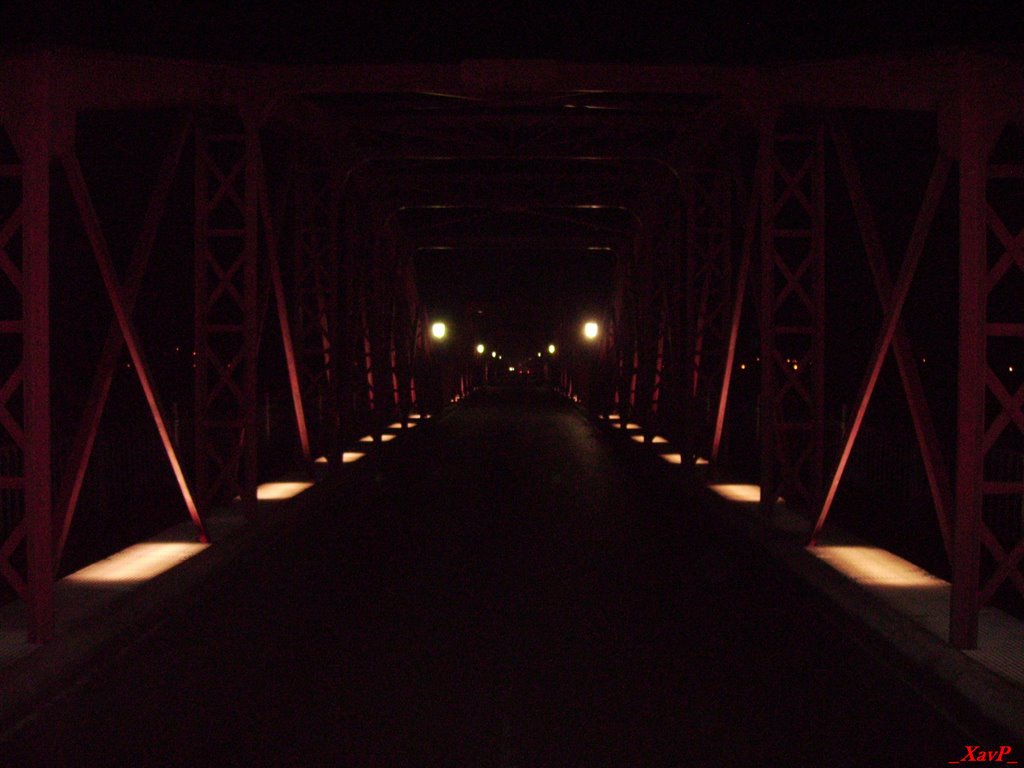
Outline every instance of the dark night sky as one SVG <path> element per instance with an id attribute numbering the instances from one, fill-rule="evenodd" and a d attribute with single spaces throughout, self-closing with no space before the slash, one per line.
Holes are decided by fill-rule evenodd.
<path id="1" fill-rule="evenodd" d="M 705 62 L 747 63 L 941 46 L 1005 44 L 1024 40 L 1024 5 L 1018 0 L 852 2 L 796 3 L 791 0 L 721 0 L 704 4 L 680 2 L 626 3 L 611 6 L 580 0 L 561 4 L 535 0 L 516 3 L 467 2 L 437 3 L 386 0 L 360 3 L 220 3 L 191 2 L 71 3 L 60 0 L 15 0 L 0 7 L 0 37 L 8 49 L 40 43 L 68 44 L 131 53 L 145 53 L 219 60 L 351 62 L 414 61 L 455 62 L 468 58 L 546 58 L 586 61 Z"/>

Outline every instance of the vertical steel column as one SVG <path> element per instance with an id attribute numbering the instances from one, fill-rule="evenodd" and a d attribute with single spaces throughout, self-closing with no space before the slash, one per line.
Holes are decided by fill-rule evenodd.
<path id="1" fill-rule="evenodd" d="M 950 628 L 950 642 L 957 648 L 976 648 L 978 625 L 978 590 L 983 491 L 983 444 L 985 417 L 986 339 L 985 326 L 987 283 L 985 210 L 986 206 L 986 163 L 983 116 L 975 95 L 973 79 L 964 78 L 959 85 L 959 223 L 960 255 L 957 441 L 954 534 Z"/>
<path id="2" fill-rule="evenodd" d="M 259 172 L 260 162 L 259 127 L 254 115 L 250 113 L 243 116 L 244 132 L 244 240 L 242 259 L 243 356 L 241 411 L 243 420 L 241 437 L 243 458 L 241 484 L 241 496 L 243 507 L 249 514 L 255 514 L 258 477 L 258 411 L 257 364 L 260 325 L 258 268 L 259 256 Z"/>
<path id="3" fill-rule="evenodd" d="M 978 640 L 978 612 L 1007 580 L 1024 596 L 1024 577 L 1019 566 L 1024 554 L 1024 538 L 1018 532 L 997 536 L 986 519 L 987 500 L 1004 495 L 1019 501 L 1024 495 L 1024 483 L 1015 472 L 1010 476 L 999 473 L 999 463 L 988 458 L 1001 449 L 1019 453 L 1024 431 L 1024 385 L 1020 385 L 1006 361 L 1017 362 L 1024 333 L 1024 319 L 1017 296 L 1009 297 L 1006 289 L 1015 287 L 1011 277 L 1024 268 L 1024 224 L 1017 203 L 1024 188 L 1024 164 L 1018 139 L 1016 162 L 989 162 L 1009 110 L 1020 105 L 1006 105 L 1000 114 L 993 93 L 968 61 L 962 63 L 957 122 L 960 169 L 960 322 L 956 482 L 953 552 L 953 583 L 950 620 L 950 642 L 958 648 L 976 647 Z M 991 565 L 981 562 L 982 546 L 990 557 Z"/>
<path id="4" fill-rule="evenodd" d="M 53 565 L 50 382 L 50 177 L 52 116 L 50 109 L 50 73 L 47 65 L 33 72 L 29 85 L 29 102 L 19 138 L 22 158 L 23 210 L 22 236 L 24 408 L 24 438 L 26 573 L 25 599 L 28 611 L 28 637 L 31 642 L 44 642 L 53 635 Z"/>
<path id="5" fill-rule="evenodd" d="M 768 170 L 764 177 L 761 212 L 762 270 L 761 338 L 762 350 L 762 478 L 761 501 L 763 511 L 768 514 L 782 494 L 793 507 L 814 507 L 821 493 L 824 439 L 824 159 L 822 126 L 780 133 L 778 124 L 767 120 L 760 140 L 772 143 Z"/>
<path id="6" fill-rule="evenodd" d="M 775 413 L 774 400 L 776 369 L 774 362 L 774 333 L 775 273 L 772 241 L 767 223 L 774 210 L 775 190 L 775 156 L 773 144 L 777 115 L 773 112 L 762 115 L 759 130 L 759 157 L 763 159 L 764 165 L 758 181 L 760 187 L 753 193 L 760 198 L 759 212 L 760 216 L 760 273 L 759 328 L 761 371 L 760 390 L 758 400 L 758 420 L 760 484 L 760 508 L 763 515 L 771 515 L 778 497 L 776 454 L 777 435 L 774 427 Z"/>
<path id="7" fill-rule="evenodd" d="M 259 224 L 258 219 L 257 127 L 253 121 L 246 119 L 243 132 L 213 133 L 196 126 L 196 332 L 196 481 L 204 508 L 239 496 L 248 515 L 255 512 L 257 424 L 256 359 L 259 326 L 257 270 Z"/>

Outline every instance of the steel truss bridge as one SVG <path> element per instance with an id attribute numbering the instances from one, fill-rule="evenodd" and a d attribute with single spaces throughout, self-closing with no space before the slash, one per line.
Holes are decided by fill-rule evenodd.
<path id="1" fill-rule="evenodd" d="M 553 319 L 564 354 L 548 362 L 552 381 L 596 413 L 618 412 L 651 434 L 668 434 L 715 467 L 727 463 L 729 446 L 752 436 L 729 433 L 743 349 L 756 350 L 757 400 L 761 503 L 767 515 L 780 498 L 807 515 L 810 544 L 825 526 L 886 359 L 894 360 L 952 578 L 949 642 L 962 649 L 977 645 L 978 611 L 1006 588 L 1024 594 L 1024 537 L 994 533 L 986 509 L 997 499 L 1024 499 L 1024 479 L 992 470 L 995 453 L 1022 449 L 1024 386 L 1012 364 L 1024 341 L 1021 272 L 1024 268 L 1024 68 L 1019 57 L 964 53 L 874 57 L 762 67 L 583 65 L 536 61 L 468 61 L 460 65 L 263 66 L 124 57 L 60 49 L 5 60 L 0 71 L 0 119 L 5 133 L 0 171 L 0 269 L 2 276 L 0 423 L 8 457 L 0 482 L 6 501 L 0 573 L 29 610 L 31 640 L 47 641 L 53 626 L 53 591 L 105 416 L 129 372 L 151 418 L 134 429 L 155 433 L 198 538 L 210 509 L 234 500 L 255 515 L 263 391 L 286 392 L 293 467 L 309 471 L 319 455 L 336 465 L 345 440 L 415 411 L 433 411 L 481 383 L 487 369 L 470 347 L 441 350 L 427 331 L 429 312 L 417 274 L 437 249 L 494 259 L 506 252 L 596 252 L 613 265 L 600 313 L 603 330 L 596 352 L 573 351 L 576 317 L 567 312 Z M 870 288 L 852 324 L 869 343 L 838 451 L 825 447 L 831 385 L 825 353 L 836 337 L 825 311 L 858 285 Z M 946 378 L 934 389 L 907 296 L 944 262 L 956 288 L 934 299 L 948 323 Z M 155 296 L 166 317 L 192 329 L 187 437 L 167 404 L 168 375 L 153 326 Z M 950 392 L 954 437 L 943 439 L 938 392 Z M 109 327 L 92 335 L 81 318 L 97 311 Z M 512 319 L 517 309 L 490 302 L 486 312 Z M 88 259 L 95 288 L 80 286 Z"/>

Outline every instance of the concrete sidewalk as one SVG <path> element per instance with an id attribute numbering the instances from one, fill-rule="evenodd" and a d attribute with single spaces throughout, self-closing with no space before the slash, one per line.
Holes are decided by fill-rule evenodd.
<path id="1" fill-rule="evenodd" d="M 702 507 L 751 540 L 845 614 L 853 626 L 864 628 L 869 641 L 885 645 L 896 654 L 897 673 L 913 680 L 920 691 L 959 719 L 989 722 L 1019 739 L 1024 750 L 1024 622 L 989 606 L 979 613 L 979 649 L 960 651 L 947 644 L 950 584 L 890 552 L 873 546 L 833 526 L 813 549 L 805 546 L 812 523 L 780 505 L 771 521 L 759 514 L 760 489 L 749 483 L 702 482 Z M 679 451 L 662 437 L 644 443 L 638 424 L 626 424 L 613 415 L 606 423 L 614 433 L 630 437 L 640 450 L 649 450 L 671 465 L 680 463 Z"/>
<path id="2" fill-rule="evenodd" d="M 197 543 L 194 527 L 189 520 L 58 580 L 54 589 L 55 624 L 53 640 L 40 646 L 26 641 L 27 618 L 24 604 L 20 600 L 0 608 L 0 734 L 7 732 L 44 703 L 85 678 L 99 661 L 107 659 L 159 624 L 170 610 L 181 610 L 197 599 L 208 582 L 244 558 L 252 558 L 294 529 L 317 510 L 328 495 L 348 483 L 357 482 L 371 469 L 375 437 L 367 435 L 343 452 L 340 477 L 315 481 L 298 475 L 262 484 L 258 490 L 258 513 L 250 522 L 235 508 L 215 510 L 205 521 L 212 544 Z M 401 424 L 392 424 L 381 433 L 382 442 L 389 442 L 403 433 Z M 317 465 L 326 469 L 326 459 L 318 459 Z M 408 422 L 409 429 L 419 422 Z"/>

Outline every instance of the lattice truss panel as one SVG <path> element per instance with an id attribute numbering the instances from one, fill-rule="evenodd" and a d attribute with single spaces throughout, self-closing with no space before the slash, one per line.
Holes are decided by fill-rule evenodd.
<path id="1" fill-rule="evenodd" d="M 982 516 L 980 534 L 982 550 L 978 604 L 986 605 L 1002 585 L 1009 583 L 1024 596 L 1024 577 L 1020 566 L 1024 553 L 1024 384 L 1024 187 L 1024 135 L 1018 127 L 1010 127 L 1005 130 L 987 167 L 985 211 L 986 249 L 984 352 L 984 429 L 981 450 L 981 476 Z"/>
<path id="2" fill-rule="evenodd" d="M 763 176 L 761 216 L 761 319 L 762 367 L 766 437 L 762 442 L 762 502 L 769 507 L 782 495 L 791 506 L 812 507 L 820 495 L 823 445 L 824 291 L 824 169 L 822 129 L 780 125 L 761 140 L 771 142 L 767 171 Z"/>
<path id="3" fill-rule="evenodd" d="M 21 237 L 22 213 L 21 166 L 6 137 L 2 135 L 0 142 L 0 270 L 0 359 L 0 439 L 0 530 L 7 534 L 0 544 L 0 572 L 19 595 L 24 598 L 27 587 L 25 552 L 26 529 L 24 517 L 24 452 L 25 446 L 23 401 L 23 327 Z"/>
<path id="4" fill-rule="evenodd" d="M 199 496 L 205 506 L 239 497 L 250 502 L 255 496 L 255 439 L 245 440 L 246 434 L 255 435 L 256 395 L 256 354 L 258 311 L 257 264 L 258 232 L 257 212 L 256 136 L 233 123 L 227 132 L 221 126 L 203 125 L 196 128 L 196 326 L 196 476 Z"/>

